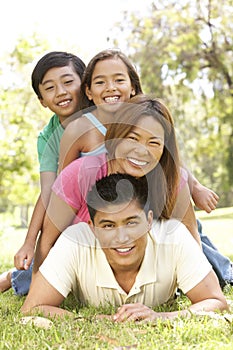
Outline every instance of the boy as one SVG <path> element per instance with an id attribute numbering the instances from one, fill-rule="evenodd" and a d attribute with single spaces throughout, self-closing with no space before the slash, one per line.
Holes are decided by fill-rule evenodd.
<path id="1" fill-rule="evenodd" d="M 54 51 L 46 54 L 37 63 L 32 73 L 32 86 L 40 102 L 43 107 L 48 107 L 54 114 L 48 123 L 39 135 L 37 144 L 40 167 L 40 174 L 41 192 L 36 203 L 26 237 L 23 245 L 16 254 L 14 259 L 17 270 L 7 271 L 0 276 L 0 291 L 6 291 L 12 286 L 16 295 L 23 295 L 27 294 L 31 280 L 32 261 L 34 254 L 35 243 L 39 232 L 42 226 L 43 220 L 50 195 L 52 185 L 57 175 L 60 144 L 60 140 L 63 134 L 64 129 L 71 120 L 70 116 L 77 112 L 79 108 L 79 92 L 81 84 L 81 80 L 85 69 L 85 65 L 79 57 L 67 52 Z"/>

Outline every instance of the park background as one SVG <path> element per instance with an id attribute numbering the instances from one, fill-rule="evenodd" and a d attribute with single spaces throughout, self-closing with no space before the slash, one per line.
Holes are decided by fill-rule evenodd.
<path id="1" fill-rule="evenodd" d="M 120 48 L 134 63 L 140 76 L 144 92 L 163 99 L 173 114 L 183 159 L 185 163 L 202 184 L 214 190 L 220 197 L 218 208 L 210 214 L 196 210 L 197 216 L 201 219 L 204 232 L 208 234 L 219 249 L 233 260 L 233 88 L 233 0 L 221 2 L 216 0 L 176 0 L 156 1 L 146 0 L 138 2 L 134 0 L 104 0 L 80 2 L 73 0 L 67 2 L 42 0 L 38 2 L 27 0 L 9 0 L 1 5 L 0 38 L 0 241 L 0 272 L 13 265 L 13 256 L 24 240 L 31 213 L 39 192 L 39 170 L 36 146 L 38 133 L 47 123 L 52 113 L 42 107 L 31 87 L 31 73 L 37 61 L 47 52 L 54 50 L 68 51 L 78 55 L 87 64 L 96 53 L 107 48 Z M 159 349 L 163 348 L 159 342 Z"/>

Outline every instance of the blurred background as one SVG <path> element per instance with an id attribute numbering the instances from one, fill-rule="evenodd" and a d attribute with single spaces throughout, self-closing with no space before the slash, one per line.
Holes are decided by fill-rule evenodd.
<path id="1" fill-rule="evenodd" d="M 175 0 L 141 1 L 129 0 L 107 1 L 103 0 L 80 2 L 72 0 L 66 2 L 54 1 L 9 0 L 1 5 L 0 36 L 0 213 L 0 237 L 8 227 L 27 227 L 31 211 L 39 192 L 39 170 L 36 145 L 38 134 L 53 114 L 42 107 L 31 87 L 31 73 L 37 61 L 47 52 L 54 50 L 68 51 L 78 55 L 87 64 L 96 53 L 107 48 L 120 48 L 134 63 L 140 76 L 144 92 L 152 94 L 163 99 L 169 107 L 174 117 L 183 160 L 201 183 L 217 192 L 220 197 L 219 208 L 228 208 L 227 214 L 221 209 L 223 214 L 233 219 L 233 131 L 233 0 L 202 0 Z"/>

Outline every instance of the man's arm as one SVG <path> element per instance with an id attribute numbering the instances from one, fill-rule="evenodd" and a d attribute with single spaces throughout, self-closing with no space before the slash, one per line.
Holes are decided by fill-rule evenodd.
<path id="1" fill-rule="evenodd" d="M 152 321 L 158 318 L 167 319 L 172 319 L 178 316 L 183 316 L 190 317 L 193 312 L 193 314 L 205 311 L 206 312 L 220 311 L 227 310 L 228 306 L 225 298 L 220 287 L 215 273 L 212 270 L 204 279 L 193 288 L 189 291 L 186 294 L 192 303 L 192 305 L 187 309 L 171 312 L 155 312 L 150 308 L 144 305 L 139 303 L 131 304 L 126 304 L 120 307 L 117 312 L 113 317 L 113 320 L 117 322 L 121 322 L 133 320 L 135 321 L 140 320 L 147 320 Z"/>
<path id="2" fill-rule="evenodd" d="M 58 292 L 43 276 L 39 270 L 31 285 L 29 292 L 23 305 L 20 311 L 24 314 L 31 314 L 40 311 L 46 316 L 63 316 L 68 315 L 72 316 L 72 313 L 59 307 L 64 299 L 63 295 Z"/>

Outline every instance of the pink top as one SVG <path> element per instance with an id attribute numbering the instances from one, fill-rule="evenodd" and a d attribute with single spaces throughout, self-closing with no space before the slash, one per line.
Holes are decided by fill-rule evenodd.
<path id="1" fill-rule="evenodd" d="M 55 194 L 69 205 L 77 210 L 76 216 L 72 223 L 87 222 L 90 218 L 87 207 L 86 202 L 86 198 L 87 194 L 94 184 L 98 180 L 108 175 L 107 158 L 106 152 L 104 153 L 96 156 L 86 156 L 75 160 L 66 167 L 63 170 L 60 174 L 56 179 L 53 185 L 52 189 Z M 188 179 L 188 175 L 185 169 L 181 168 L 181 175 L 179 187 L 178 192 L 184 187 Z"/>
<path id="2" fill-rule="evenodd" d="M 106 176 L 108 171 L 107 166 L 107 160 L 106 153 L 95 156 L 88 156 L 79 158 L 75 160 L 66 167 L 63 170 L 60 174 L 56 179 L 53 185 L 52 189 L 55 194 L 69 205 L 77 210 L 76 216 L 72 223 L 87 222 L 90 218 L 87 207 L 86 202 L 86 198 L 87 194 L 95 183 L 98 180 Z"/>

